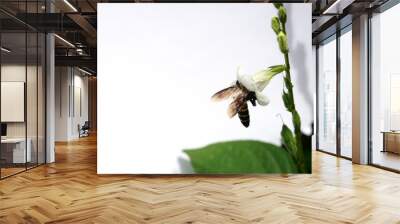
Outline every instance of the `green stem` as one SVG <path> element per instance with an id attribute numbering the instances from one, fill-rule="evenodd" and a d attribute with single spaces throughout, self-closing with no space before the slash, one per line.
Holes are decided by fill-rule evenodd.
<path id="1" fill-rule="evenodd" d="M 292 108 L 287 108 L 289 112 L 291 112 L 292 116 L 292 120 L 294 128 L 294 132 L 296 140 L 297 152 L 297 162 L 301 172 L 306 172 L 304 153 L 302 141 L 301 124 L 301 122 L 299 114 L 296 109 L 295 104 L 293 92 L 293 88 L 290 71 L 290 66 L 289 55 L 288 53 L 284 53 L 285 65 L 286 67 L 285 72 L 285 76 L 287 80 L 289 80 L 290 85 L 286 85 L 286 83 L 285 82 L 285 86 L 288 92 L 289 97 L 291 98 L 291 102 L 293 102 Z M 286 36 L 285 24 L 282 24 L 282 31 Z"/>

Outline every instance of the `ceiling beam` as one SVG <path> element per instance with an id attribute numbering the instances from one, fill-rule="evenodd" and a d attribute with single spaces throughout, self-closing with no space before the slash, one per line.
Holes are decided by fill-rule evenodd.
<path id="1" fill-rule="evenodd" d="M 87 67 L 94 71 L 96 71 L 97 63 L 97 61 L 95 57 L 87 56 L 55 56 L 55 65 L 58 66 L 76 66 Z"/>
<path id="2" fill-rule="evenodd" d="M 324 11 L 323 9 L 323 14 L 342 14 L 344 10 L 345 9 L 355 1 L 356 0 L 337 0 L 330 4 Z"/>
<path id="3" fill-rule="evenodd" d="M 76 13 L 72 14 L 68 14 L 67 16 L 83 29 L 91 38 L 96 38 L 97 34 L 97 30 L 88 22 L 86 18 L 79 14 L 75 14 Z"/>

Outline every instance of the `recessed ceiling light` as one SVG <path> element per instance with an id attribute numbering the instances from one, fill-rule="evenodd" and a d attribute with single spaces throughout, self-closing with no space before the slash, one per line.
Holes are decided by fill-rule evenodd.
<path id="1" fill-rule="evenodd" d="M 84 73 L 90 76 L 91 76 L 93 75 L 89 72 L 85 70 L 78 67 L 78 71 L 79 70 Z"/>
<path id="2" fill-rule="evenodd" d="M 64 3 L 68 5 L 74 12 L 78 12 L 78 11 L 68 0 L 64 0 Z"/>
<path id="3" fill-rule="evenodd" d="M 65 43 L 73 48 L 75 48 L 75 45 L 74 45 L 70 42 L 60 36 L 56 34 L 53 35 Z"/>
<path id="4" fill-rule="evenodd" d="M 346 8 L 354 2 L 356 1 L 354 0 L 335 0 L 327 9 L 326 8 L 322 14 L 326 15 L 327 14 L 342 14 L 344 9 Z"/>
<path id="5" fill-rule="evenodd" d="M 1 51 L 3 51 L 7 53 L 10 53 L 12 51 L 4 47 L 1 47 L 1 49 L 0 47 Z"/>

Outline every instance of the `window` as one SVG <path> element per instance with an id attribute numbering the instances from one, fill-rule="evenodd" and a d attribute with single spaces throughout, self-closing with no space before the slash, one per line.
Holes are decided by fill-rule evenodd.
<path id="1" fill-rule="evenodd" d="M 352 38 L 351 25 L 342 31 L 340 38 L 340 154 L 345 157 L 352 158 Z"/>
<path id="2" fill-rule="evenodd" d="M 324 151 L 332 153 L 336 153 L 336 90 L 336 40 L 336 36 L 332 36 L 326 43 L 319 45 L 318 52 L 318 100 L 318 149 Z"/>
<path id="3" fill-rule="evenodd" d="M 374 14 L 371 20 L 371 69 L 370 86 L 371 90 L 370 105 L 370 137 L 372 141 L 370 155 L 372 164 L 396 170 L 400 170 L 400 106 L 399 102 L 400 92 L 400 64 L 398 58 L 398 52 L 400 52 L 400 34 L 396 28 L 400 19 L 400 5 L 397 5 L 381 13 Z"/>

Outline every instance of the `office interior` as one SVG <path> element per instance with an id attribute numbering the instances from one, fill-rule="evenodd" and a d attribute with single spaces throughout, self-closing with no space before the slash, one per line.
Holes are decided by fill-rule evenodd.
<path id="1" fill-rule="evenodd" d="M 400 50 L 400 33 L 397 28 L 400 20 L 400 4 L 398 0 L 291 0 L 296 3 L 310 3 L 312 8 L 312 42 L 315 61 L 315 84 L 313 148 L 313 173 L 309 175 L 195 176 L 150 176 L 96 175 L 97 137 L 97 66 L 96 56 L 97 3 L 136 3 L 163 2 L 163 0 L 0 0 L 0 129 L 1 133 L 0 156 L 0 223 L 126 223 L 343 223 L 398 223 L 400 219 L 399 211 L 400 181 L 400 105 L 397 97 L 400 93 L 400 64 L 396 53 Z M 236 2 L 248 3 L 273 2 L 266 0 L 246 0 Z"/>
<path id="2" fill-rule="evenodd" d="M 400 93 L 399 82 L 400 69 L 395 56 L 400 48 L 399 40 L 400 34 L 394 27 L 400 19 L 400 5 L 394 1 L 360 3 L 356 1 L 343 9 L 343 13 L 332 26 L 314 36 L 313 42 L 316 59 L 316 94 L 316 149 L 357 163 L 371 165 L 396 172 L 400 172 L 400 115 L 400 102 L 397 97 Z M 359 10 L 363 4 L 366 8 L 362 11 Z"/>
<path id="3" fill-rule="evenodd" d="M 25 1 L 4 0 L 0 2 L 0 41 L 1 49 L 0 64 L 1 68 L 0 79 L 1 104 L 0 108 L 1 132 L 0 157 L 0 180 L 47 163 L 55 163 L 55 143 L 73 141 L 86 136 L 90 133 L 96 133 L 96 78 L 95 47 L 96 39 L 88 35 L 69 17 L 62 18 L 55 16 L 48 18 L 40 17 L 44 15 L 59 15 L 60 12 L 72 10 L 71 6 L 62 1 L 31 0 Z M 70 25 L 60 26 L 60 21 L 64 20 Z M 82 18 L 74 14 L 73 19 L 78 20 Z"/>
<path id="4" fill-rule="evenodd" d="M 101 1 L 4 0 L 0 4 L 1 34 L 1 131 L 2 135 L 1 154 L 1 179 L 6 177 L 55 160 L 55 143 L 75 140 L 97 130 L 96 113 L 97 82 L 96 73 L 96 4 Z M 400 34 L 394 27 L 400 19 L 400 6 L 397 1 L 345 1 L 319 0 L 317 1 L 295 1 L 311 3 L 313 8 L 313 52 L 315 57 L 316 93 L 315 104 L 314 148 L 319 151 L 350 160 L 357 163 L 375 166 L 397 172 L 400 172 L 400 104 L 396 96 L 400 94 L 400 69 L 396 59 L 396 53 L 400 48 L 398 41 Z M 357 126 L 352 125 L 357 120 Z"/>

